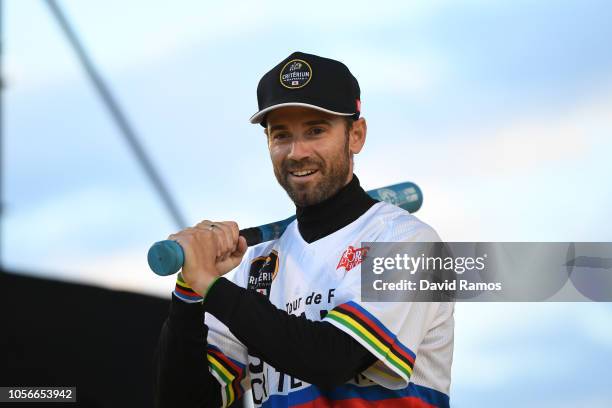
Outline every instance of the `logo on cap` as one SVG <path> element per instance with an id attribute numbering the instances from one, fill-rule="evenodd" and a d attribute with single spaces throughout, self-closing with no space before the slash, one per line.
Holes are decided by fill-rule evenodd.
<path id="1" fill-rule="evenodd" d="M 280 83 L 285 87 L 291 89 L 296 89 L 301 88 L 308 84 L 312 77 L 312 69 L 306 61 L 299 59 L 295 59 L 286 63 L 280 71 Z"/>

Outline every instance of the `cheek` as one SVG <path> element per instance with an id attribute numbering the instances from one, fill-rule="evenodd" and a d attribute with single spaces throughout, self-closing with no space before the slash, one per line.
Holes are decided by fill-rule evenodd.
<path id="1" fill-rule="evenodd" d="M 346 153 L 346 145 L 344 139 L 340 141 L 334 140 L 334 142 L 323 145 L 316 151 L 326 162 L 335 162 L 341 159 Z"/>
<path id="2" fill-rule="evenodd" d="M 286 152 L 281 148 L 277 147 L 270 147 L 269 150 L 271 161 L 274 167 L 279 167 L 282 162 L 285 156 L 286 156 Z"/>

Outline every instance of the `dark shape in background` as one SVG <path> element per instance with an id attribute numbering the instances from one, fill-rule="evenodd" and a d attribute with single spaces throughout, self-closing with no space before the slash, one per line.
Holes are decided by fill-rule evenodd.
<path id="1" fill-rule="evenodd" d="M 89 286 L 2 273 L 0 277 L 0 325 L 2 329 L 0 340 L 0 383 L 4 386 L 77 386 L 77 406 L 90 407 L 152 407 L 152 358 L 161 326 L 167 314 L 169 301 L 149 296 L 103 289 Z M 74 403 L 66 405 L 74 407 Z"/>
<path id="2" fill-rule="evenodd" d="M 153 356 L 162 324 L 167 315 L 170 301 L 150 296 L 0 272 L 0 386 L 77 386 L 77 403 L 53 404 L 52 407 L 153 407 Z M 18 407 L 24 408 L 29 405 L 40 408 L 45 403 L 18 403 Z M 240 407 L 242 402 L 237 402 L 233 407 Z"/>

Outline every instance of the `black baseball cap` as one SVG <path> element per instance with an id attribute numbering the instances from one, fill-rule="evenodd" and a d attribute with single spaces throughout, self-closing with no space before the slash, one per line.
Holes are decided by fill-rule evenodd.
<path id="1" fill-rule="evenodd" d="M 335 60 L 301 52 L 294 52 L 265 74 L 259 82 L 257 89 L 257 95 L 259 111 L 250 118 L 251 123 L 258 123 L 265 127 L 267 113 L 278 108 L 288 106 L 304 106 L 333 114 L 352 117 L 358 120 L 360 113 L 360 89 L 357 80 L 343 63 Z"/>

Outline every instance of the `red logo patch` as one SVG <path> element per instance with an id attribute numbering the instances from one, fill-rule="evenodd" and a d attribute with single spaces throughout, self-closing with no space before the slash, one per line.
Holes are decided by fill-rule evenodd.
<path id="1" fill-rule="evenodd" d="M 354 248 L 353 246 L 349 246 L 343 253 L 336 269 L 339 269 L 340 267 L 344 267 L 346 272 L 350 271 L 351 269 L 360 264 L 363 260 L 366 254 L 370 247 Z"/>

